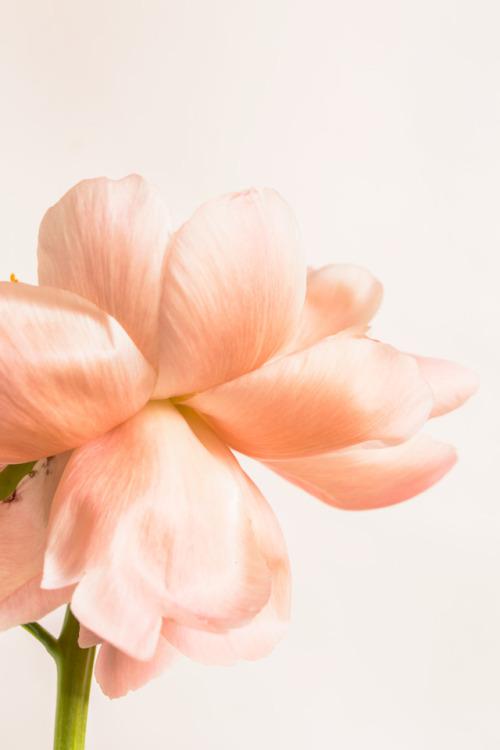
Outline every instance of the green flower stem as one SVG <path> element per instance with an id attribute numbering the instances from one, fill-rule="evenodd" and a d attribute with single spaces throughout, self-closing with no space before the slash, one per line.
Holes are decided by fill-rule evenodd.
<path id="1" fill-rule="evenodd" d="M 58 649 L 56 660 L 58 677 L 57 702 L 54 737 L 54 750 L 84 750 L 88 705 L 95 652 L 95 646 L 87 649 L 82 649 L 78 646 L 79 624 L 68 606 L 62 630 L 58 642 Z"/>
<path id="2" fill-rule="evenodd" d="M 29 632 L 42 643 L 50 655 L 55 659 L 57 659 L 58 647 L 58 641 L 42 626 L 36 622 L 25 624 L 21 626 Z"/>
<path id="3" fill-rule="evenodd" d="M 57 640 L 41 626 L 37 623 L 31 623 L 23 626 L 42 643 L 55 660 L 57 668 L 57 699 L 53 750 L 84 750 L 89 696 L 96 646 L 82 650 L 78 645 L 79 625 L 68 606 L 60 635 Z"/>

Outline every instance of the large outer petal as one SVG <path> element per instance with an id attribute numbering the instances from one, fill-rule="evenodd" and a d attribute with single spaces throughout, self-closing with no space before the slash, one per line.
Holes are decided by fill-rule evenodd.
<path id="1" fill-rule="evenodd" d="M 184 626 L 172 620 L 165 620 L 162 629 L 163 634 L 180 651 L 188 657 L 206 664 L 230 665 L 235 663 L 239 658 L 253 660 L 267 655 L 284 635 L 289 624 L 291 586 L 290 569 L 285 541 L 277 520 L 272 510 L 260 493 L 255 492 L 246 496 L 253 529 L 260 549 L 272 574 L 272 591 L 268 602 L 250 623 L 223 633 L 209 632 Z"/>
<path id="2" fill-rule="evenodd" d="M 46 213 L 40 227 L 38 252 L 39 264 L 39 281 L 41 285 L 63 288 L 84 297 L 117 319 L 149 361 L 156 366 L 158 343 L 158 310 L 161 287 L 162 264 L 169 237 L 171 224 L 168 210 L 158 191 L 138 176 L 132 175 L 118 181 L 102 178 L 83 181 L 68 191 L 59 202 Z"/>
<path id="3" fill-rule="evenodd" d="M 198 410 L 214 430 L 231 446 L 241 452 L 263 459 L 281 459 L 318 454 L 371 440 L 399 443 L 412 436 L 426 420 L 432 407 L 432 395 L 414 360 L 387 345 L 359 336 L 353 331 L 329 338 L 312 347 L 275 360 L 258 370 L 191 398 L 188 405 Z"/>
<path id="4" fill-rule="evenodd" d="M 305 302 L 297 328 L 292 338 L 283 348 L 282 353 L 288 353 L 310 346 L 324 338 L 336 334 L 345 329 L 366 324 L 371 320 L 379 308 L 383 294 L 382 284 L 365 268 L 349 264 L 332 264 L 321 268 L 309 270 L 307 276 L 307 286 Z"/>
<path id="5" fill-rule="evenodd" d="M 160 375 L 155 397 L 167 397 L 199 391 L 228 380 L 259 366 L 274 354 L 288 338 L 298 319 L 305 295 L 305 268 L 294 217 L 288 205 L 272 190 L 242 192 L 203 204 L 175 235 L 166 260 L 160 311 Z"/>
<path id="6" fill-rule="evenodd" d="M 389 447 L 368 445 L 351 448 L 331 453 L 286 460 L 264 462 L 269 468 L 326 503 L 347 510 L 363 510 L 383 507 L 404 501 L 424 491 L 443 477 L 456 461 L 456 454 L 452 447 L 421 434 L 400 445 Z"/>
<path id="7" fill-rule="evenodd" d="M 66 453 L 37 462 L 32 472 L 21 480 L 10 502 L 0 502 L 0 629 L 4 629 L 18 624 L 37 619 L 69 599 L 69 590 L 49 592 L 40 591 L 40 580 L 43 563 L 47 522 L 53 497 L 70 454 Z"/>
<path id="8" fill-rule="evenodd" d="M 423 377 L 429 382 L 434 398 L 434 405 L 430 417 L 441 416 L 459 407 L 469 399 L 477 390 L 479 379 L 475 372 L 463 366 L 448 360 L 418 356 L 414 355 Z"/>
<path id="9" fill-rule="evenodd" d="M 110 429 L 140 409 L 154 389 L 155 372 L 117 322 L 85 299 L 63 290 L 37 287 L 19 283 L 0 282 L 0 462 L 5 463 L 18 463 L 62 452 L 79 445 Z"/>
<path id="10" fill-rule="evenodd" d="M 44 586 L 51 589 L 80 581 L 72 601 L 72 610 L 83 625 L 130 656 L 145 660 L 153 657 L 163 617 L 170 617 L 190 626 L 220 629 L 250 621 L 269 599 L 272 576 L 256 541 L 248 508 L 247 496 L 259 492 L 243 473 L 232 454 L 195 414 L 193 419 L 199 424 L 196 435 L 176 408 L 169 403 L 151 402 L 136 416 L 99 439 L 74 452 L 56 494 L 51 517 L 44 573 Z"/>
<path id="11" fill-rule="evenodd" d="M 100 647 L 95 666 L 95 677 L 105 695 L 111 698 L 122 697 L 131 690 L 135 690 L 141 687 L 151 680 L 160 676 L 178 657 L 178 651 L 160 636 L 153 658 L 147 661 L 142 661 L 134 659 L 106 642 Z"/>

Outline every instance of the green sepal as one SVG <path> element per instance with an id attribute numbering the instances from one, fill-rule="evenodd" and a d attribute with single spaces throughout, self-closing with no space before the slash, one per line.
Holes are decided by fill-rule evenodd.
<path id="1" fill-rule="evenodd" d="M 0 473 L 0 501 L 6 501 L 13 493 L 21 480 L 32 471 L 37 461 L 32 461 L 27 463 L 7 465 Z"/>

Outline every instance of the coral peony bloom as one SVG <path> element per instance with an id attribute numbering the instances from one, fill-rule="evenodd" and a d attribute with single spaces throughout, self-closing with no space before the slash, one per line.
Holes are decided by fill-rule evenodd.
<path id="1" fill-rule="evenodd" d="M 227 664 L 268 654 L 286 629 L 289 614 L 290 574 L 285 545 L 277 521 L 261 493 L 242 470 L 230 449 L 249 454 L 328 504 L 351 509 L 375 508 L 405 500 L 435 483 L 456 461 L 453 449 L 417 432 L 428 418 L 459 406 L 476 390 L 476 376 L 452 363 L 413 357 L 367 337 L 366 326 L 381 302 L 381 286 L 366 270 L 345 264 L 306 273 L 293 214 L 275 191 L 246 191 L 206 203 L 174 234 L 161 196 L 136 175 L 115 182 L 104 179 L 81 182 L 44 215 L 39 236 L 39 287 L 0 282 L 0 332 L 2 367 L 0 374 L 0 463 L 5 464 L 39 460 L 30 476 L 22 480 L 12 502 L 0 504 L 0 626 L 4 628 L 37 619 L 67 601 L 81 624 L 80 645 L 102 643 L 95 673 L 105 693 L 116 698 L 162 672 L 179 652 L 204 663 Z"/>

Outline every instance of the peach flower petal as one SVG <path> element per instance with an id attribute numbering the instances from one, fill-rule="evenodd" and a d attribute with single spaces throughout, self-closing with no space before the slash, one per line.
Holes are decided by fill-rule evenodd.
<path id="1" fill-rule="evenodd" d="M 75 586 L 70 586 L 49 590 L 41 589 L 41 573 L 36 576 L 21 586 L 0 602 L 0 632 L 21 624 L 37 621 L 59 607 L 70 602 Z"/>
<path id="2" fill-rule="evenodd" d="M 479 382 L 478 375 L 470 369 L 451 361 L 412 355 L 416 359 L 423 377 L 429 382 L 434 398 L 434 404 L 430 417 L 440 416 L 460 407 L 476 392 Z"/>
<path id="3" fill-rule="evenodd" d="M 260 366 L 284 344 L 298 320 L 305 295 L 305 267 L 294 217 L 287 203 L 273 190 L 249 191 L 225 196 L 202 205 L 174 236 L 166 261 L 160 310 L 160 372 L 155 397 L 160 398 L 195 392 L 226 381 Z"/>
<path id="4" fill-rule="evenodd" d="M 79 636 L 78 641 L 80 648 L 88 648 L 92 646 L 101 644 L 103 639 L 98 636 L 92 631 L 80 623 Z"/>
<path id="5" fill-rule="evenodd" d="M 260 494 L 248 495 L 252 524 L 259 546 L 273 577 L 270 600 L 249 624 L 222 633 L 208 632 L 183 626 L 171 620 L 164 620 L 162 633 L 180 652 L 194 660 L 206 664 L 231 665 L 241 658 L 249 660 L 260 658 L 270 653 L 285 633 L 288 627 L 290 612 L 291 580 L 289 563 L 285 542 L 277 520 L 272 510 Z"/>
<path id="6" fill-rule="evenodd" d="M 0 339 L 2 343 L 2 369 L 0 373 L 0 462 L 5 463 L 19 463 L 59 453 L 79 445 L 114 427 L 134 413 L 147 401 L 154 387 L 155 373 L 125 332 L 115 320 L 84 299 L 66 291 L 46 287 L 42 288 L 19 283 L 0 282 Z"/>
<path id="7" fill-rule="evenodd" d="M 381 283 L 365 268 L 349 264 L 332 264 L 321 268 L 309 270 L 307 276 L 307 286 L 305 302 L 297 328 L 292 338 L 283 349 L 281 353 L 288 353 L 308 347 L 324 338 L 349 328 L 369 323 L 377 311 L 382 300 L 383 290 Z"/>
<path id="8" fill-rule="evenodd" d="M 366 338 L 355 331 L 348 331 L 318 343 L 312 347 L 275 360 L 258 370 L 190 398 L 188 404 L 198 410 L 220 437 L 236 450 L 261 459 L 283 459 L 322 453 L 371 440 L 399 443 L 411 437 L 425 422 L 432 406 L 432 395 L 413 358 L 399 352 L 392 347 Z"/>
<path id="9" fill-rule="evenodd" d="M 178 657 L 178 651 L 160 636 L 153 658 L 147 661 L 140 661 L 132 658 L 108 643 L 104 643 L 99 650 L 95 667 L 95 677 L 105 695 L 111 698 L 116 698 L 124 696 L 131 690 L 135 690 L 141 687 L 151 680 L 162 675 Z"/>
<path id="10" fill-rule="evenodd" d="M 62 474 L 70 455 L 69 452 L 36 462 L 32 472 L 20 481 L 10 501 L 0 502 L 0 602 L 33 578 L 42 572 L 46 529 L 52 501 Z"/>
<path id="11" fill-rule="evenodd" d="M 383 507 L 404 501 L 424 491 L 442 478 L 456 462 L 456 454 L 452 447 L 420 433 L 403 444 L 390 447 L 369 444 L 326 454 L 279 461 L 266 461 L 265 465 L 283 477 L 329 505 L 348 510 L 365 510 Z"/>
<path id="12" fill-rule="evenodd" d="M 74 451 L 54 499 L 49 528 L 43 586 L 52 589 L 80 581 L 71 604 L 76 617 L 86 627 L 133 658 L 148 660 L 154 655 L 163 616 L 191 626 L 217 629 L 247 623 L 269 600 L 272 577 L 254 534 L 248 507 L 248 497 L 259 491 L 247 479 L 232 454 L 195 414 L 190 416 L 190 426 L 171 402 L 150 402 L 140 413 L 102 437 Z"/>
<path id="13" fill-rule="evenodd" d="M 48 210 L 40 226 L 38 252 L 40 285 L 59 287 L 84 297 L 116 319 L 120 323 L 149 361 L 156 367 L 158 355 L 158 312 L 161 284 L 162 265 L 171 230 L 171 223 L 168 210 L 159 192 L 136 174 L 117 181 L 102 178 L 83 181 L 69 190 L 57 204 Z"/>

